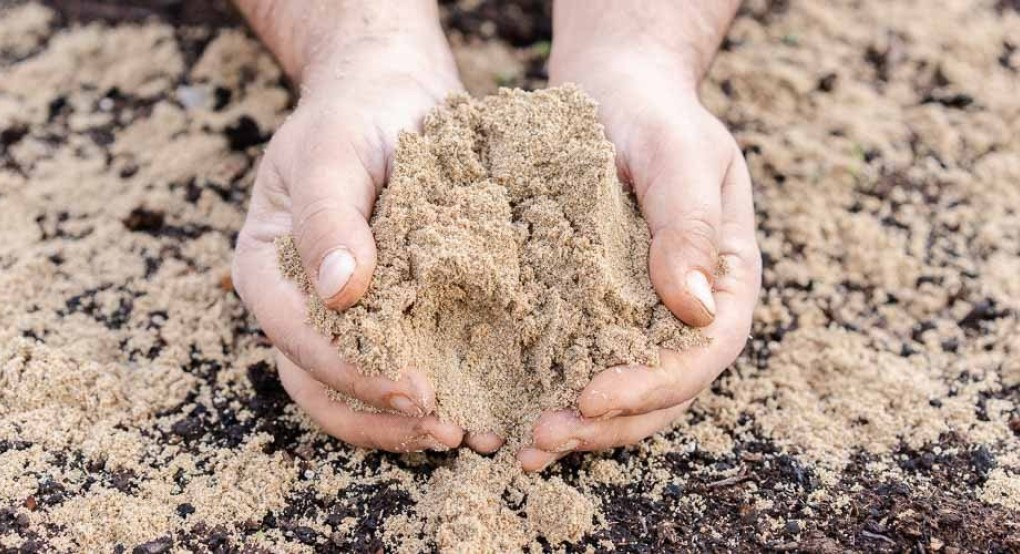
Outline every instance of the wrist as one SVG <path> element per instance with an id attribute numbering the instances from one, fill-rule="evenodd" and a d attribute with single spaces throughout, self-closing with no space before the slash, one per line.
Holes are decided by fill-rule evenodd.
<path id="1" fill-rule="evenodd" d="M 556 38 L 550 60 L 550 72 L 582 64 L 598 66 L 602 60 L 636 63 L 637 68 L 653 66 L 660 70 L 676 72 L 681 80 L 696 89 L 705 76 L 739 4 L 739 0 L 692 0 L 685 2 L 670 0 L 643 0 L 639 2 L 620 2 L 616 0 L 558 0 L 554 5 L 554 34 Z"/>
<path id="2" fill-rule="evenodd" d="M 448 89 L 459 88 L 456 66 L 451 52 L 441 31 L 434 32 L 415 32 L 372 34 L 346 38 L 322 45 L 313 51 L 304 61 L 298 80 L 302 86 L 303 96 L 310 91 L 318 90 L 328 95 L 353 78 L 389 81 L 396 79 L 409 79 L 428 89 Z"/>
<path id="3" fill-rule="evenodd" d="M 611 41 L 604 43 L 592 41 L 581 43 L 568 43 L 563 47 L 554 47 L 549 60 L 550 81 L 554 84 L 572 82 L 589 89 L 610 88 L 615 89 L 621 86 L 636 84 L 643 87 L 660 86 L 676 94 L 696 96 L 704 75 L 700 65 L 692 57 L 668 48 L 647 46 L 638 48 L 622 47 Z M 597 89 L 588 91 L 597 94 Z"/>
<path id="4" fill-rule="evenodd" d="M 323 67 L 366 54 L 390 51 L 416 53 L 415 61 L 442 65 L 446 56 L 452 60 L 439 21 L 436 0 L 393 0 L 314 2 L 287 0 L 235 0 L 238 6 L 253 28 L 276 58 L 288 76 L 302 86 Z"/>

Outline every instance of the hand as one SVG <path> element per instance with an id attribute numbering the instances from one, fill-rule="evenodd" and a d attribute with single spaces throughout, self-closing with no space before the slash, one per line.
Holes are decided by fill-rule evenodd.
<path id="1" fill-rule="evenodd" d="M 624 51 L 616 44 L 604 50 L 587 50 L 551 60 L 551 84 L 574 82 L 599 101 L 600 118 L 617 150 L 618 170 L 622 180 L 632 186 L 652 235 L 649 257 L 650 280 L 662 301 L 681 321 L 700 328 L 711 339 L 710 345 L 683 352 L 662 351 L 660 367 L 621 367 L 604 370 L 580 393 L 577 411 L 545 412 L 534 427 L 534 445 L 518 453 L 525 470 L 537 471 L 571 451 L 599 450 L 635 443 L 672 425 L 697 396 L 738 356 L 747 339 L 760 285 L 761 260 L 756 241 L 751 183 L 741 151 L 725 126 L 704 108 L 697 97 L 697 81 L 689 77 L 692 73 L 676 70 L 671 52 Z"/>
<path id="2" fill-rule="evenodd" d="M 357 368 L 340 359 L 336 347 L 306 323 L 306 298 L 278 269 L 275 238 L 293 235 L 305 269 L 320 296 L 332 309 L 343 310 L 355 303 L 368 289 L 376 260 L 375 243 L 368 223 L 375 199 L 386 180 L 399 130 L 418 128 L 423 115 L 452 91 L 461 89 L 454 64 L 437 23 L 424 31 L 372 36 L 312 50 L 337 52 L 314 59 L 308 66 L 288 66 L 288 60 L 300 59 L 300 51 L 276 52 L 290 74 L 302 80 L 302 96 L 298 107 L 270 142 L 259 169 L 247 218 L 238 238 L 232 276 L 238 292 L 276 348 L 280 379 L 290 395 L 326 432 L 354 445 L 396 451 L 455 448 L 462 442 L 463 430 L 454 424 L 440 422 L 433 414 L 436 396 L 426 376 L 407 370 L 399 381 L 362 375 Z M 328 387 L 388 413 L 359 412 L 327 395 Z M 482 451 L 499 447 L 492 437 L 470 437 L 469 444 Z"/>

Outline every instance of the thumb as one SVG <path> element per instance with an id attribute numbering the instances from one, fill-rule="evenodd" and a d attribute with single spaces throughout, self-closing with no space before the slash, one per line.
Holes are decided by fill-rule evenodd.
<path id="1" fill-rule="evenodd" d="M 292 202 L 293 229 L 296 246 L 306 272 L 317 293 L 329 308 L 343 310 L 356 303 L 368 289 L 376 263 L 376 248 L 369 222 L 376 194 L 376 176 L 380 184 L 385 175 L 374 175 L 365 167 L 353 146 L 346 145 L 329 149 L 328 156 L 317 156 L 314 162 L 295 171 L 287 184 Z"/>
<path id="2" fill-rule="evenodd" d="M 714 276 L 717 263 L 717 232 L 721 216 L 721 185 L 726 169 L 704 156 L 686 156 L 691 150 L 678 141 L 664 141 L 663 147 L 669 151 L 658 157 L 653 180 L 645 184 L 640 200 L 641 206 L 652 235 L 652 241 L 649 252 L 649 271 L 652 284 L 663 302 L 679 320 L 696 327 L 711 325 L 716 315 L 716 304 L 713 291 Z"/>

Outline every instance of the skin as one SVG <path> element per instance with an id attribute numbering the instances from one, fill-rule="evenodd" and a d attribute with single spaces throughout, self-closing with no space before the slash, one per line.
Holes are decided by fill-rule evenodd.
<path id="1" fill-rule="evenodd" d="M 703 107 L 697 92 L 740 2 L 715 0 L 618 2 L 611 0 L 558 0 L 554 6 L 554 44 L 550 62 L 550 85 L 575 82 L 597 100 L 606 133 L 617 149 L 617 166 L 623 181 L 633 187 L 653 237 L 649 258 L 650 280 L 664 304 L 683 322 L 700 327 L 711 340 L 709 346 L 679 353 L 663 350 L 659 367 L 626 367 L 605 369 L 580 393 L 577 410 L 545 413 L 535 425 L 533 445 L 521 451 L 518 456 L 525 470 L 539 470 L 571 451 L 591 451 L 632 444 L 671 426 L 696 397 L 737 357 L 745 345 L 760 286 L 761 258 L 756 241 L 751 182 L 741 150 L 724 125 Z M 716 313 L 708 314 L 686 286 L 685 276 L 692 270 L 705 271 L 711 281 Z M 712 276 L 720 259 L 727 270 L 722 276 Z"/>
<path id="2" fill-rule="evenodd" d="M 365 293 L 374 270 L 376 251 L 368 221 L 376 197 L 389 176 L 398 130 L 419 128 L 422 117 L 448 93 L 462 88 L 432 0 L 285 2 L 281 0 L 238 0 L 238 6 L 293 80 L 301 86 L 301 102 L 269 144 L 258 173 L 246 222 L 239 236 L 233 270 L 235 287 L 276 347 L 280 378 L 291 397 L 327 432 L 353 445 L 396 451 L 455 448 L 463 444 L 481 452 L 496 451 L 503 441 L 492 434 L 473 436 L 434 417 L 435 394 L 427 379 L 413 368 L 405 368 L 399 381 L 365 376 L 338 358 L 329 342 L 304 323 L 305 298 L 277 269 L 274 238 L 292 233 L 307 270 L 329 307 L 343 311 Z M 535 425 L 534 443 L 517 454 L 525 470 L 537 471 L 573 450 L 595 450 L 631 444 L 672 425 L 699 392 L 736 358 L 746 341 L 760 283 L 761 263 L 756 241 L 750 181 L 741 151 L 723 124 L 703 107 L 696 93 L 739 3 L 732 0 L 667 1 L 557 0 L 554 11 L 555 42 L 550 61 L 550 84 L 576 83 L 598 100 L 607 135 L 617 148 L 619 176 L 634 190 L 653 236 L 649 259 L 652 283 L 663 302 L 681 321 L 703 328 L 711 345 L 681 353 L 663 351 L 661 367 L 624 367 L 604 369 L 580 395 L 577 409 L 545 413 Z M 326 396 L 324 384 L 368 404 L 399 413 L 362 413 Z M 702 276 L 700 285 L 691 281 L 692 270 Z M 727 272 L 715 277 L 720 262 Z"/>

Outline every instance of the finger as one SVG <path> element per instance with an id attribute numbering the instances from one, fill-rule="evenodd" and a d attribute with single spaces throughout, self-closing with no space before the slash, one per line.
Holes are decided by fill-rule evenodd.
<path id="1" fill-rule="evenodd" d="M 383 376 L 364 376 L 355 367 L 343 361 L 334 345 L 305 322 L 306 298 L 296 285 L 281 274 L 277 264 L 276 249 L 271 237 L 259 237 L 248 231 L 248 223 L 239 235 L 233 266 L 233 282 L 238 293 L 255 316 L 269 339 L 288 359 L 309 372 L 318 380 L 338 391 L 381 409 L 394 410 L 411 416 L 420 416 L 434 411 L 435 405 L 434 391 L 427 378 L 413 370 L 405 371 L 400 380 L 395 381 Z"/>
<path id="2" fill-rule="evenodd" d="M 535 448 L 528 447 L 521 450 L 518 454 L 517 458 L 523 470 L 529 472 L 538 472 L 543 470 L 554 462 L 569 454 L 569 452 L 549 452 Z"/>
<path id="3" fill-rule="evenodd" d="M 712 323 L 717 314 L 717 302 L 713 295 L 713 283 L 717 261 L 717 233 L 721 218 L 721 188 L 727 160 L 704 154 L 703 146 L 671 130 L 656 134 L 667 138 L 657 142 L 650 163 L 635 175 L 635 179 L 645 179 L 645 183 L 635 183 L 641 207 L 652 236 L 649 254 L 649 269 L 652 283 L 663 302 L 678 319 L 692 326 L 703 327 Z"/>
<path id="4" fill-rule="evenodd" d="M 367 291 L 376 263 L 376 248 L 369 222 L 377 190 L 385 176 L 371 173 L 366 165 L 385 166 L 362 158 L 362 151 L 373 148 L 381 150 L 381 146 L 363 147 L 335 128 L 322 128 L 318 122 L 311 122 L 300 137 L 290 136 L 290 151 L 283 147 L 281 155 L 291 158 L 277 163 L 282 167 L 280 176 L 292 202 L 291 213 L 295 243 L 305 270 L 316 292 L 329 308 L 342 310 L 354 304 Z"/>
<path id="5" fill-rule="evenodd" d="M 587 419 L 572 411 L 546 412 L 535 424 L 533 447 L 548 452 L 593 451 L 634 444 L 670 426 L 679 418 L 692 402 L 688 401 L 670 408 L 633 416 L 623 416 L 605 419 Z"/>
<path id="6" fill-rule="evenodd" d="M 496 451 L 504 444 L 504 440 L 496 434 L 491 432 L 484 433 L 468 433 L 465 437 L 464 441 L 467 446 L 479 453 L 488 454 Z"/>
<path id="7" fill-rule="evenodd" d="M 590 418 L 612 415 L 632 415 L 664 409 L 691 399 L 712 382 L 739 354 L 746 343 L 761 283 L 761 259 L 756 239 L 751 184 L 742 157 L 738 157 L 727 173 L 722 190 L 723 212 L 720 242 L 720 256 L 727 270 L 716 279 L 716 297 L 719 310 L 715 321 L 702 331 L 711 339 L 708 345 L 682 352 L 662 351 L 658 367 L 630 366 L 607 369 L 597 375 L 579 396 L 578 404 L 581 414 Z"/>
<path id="8" fill-rule="evenodd" d="M 407 452 L 431 449 L 444 450 L 459 447 L 463 437 L 463 431 L 456 425 L 439 421 L 435 416 L 416 418 L 390 414 L 359 412 L 352 409 L 344 403 L 333 400 L 327 393 L 327 388 L 284 356 L 278 356 L 278 365 L 281 381 L 291 398 L 327 433 L 355 446 L 398 452 Z"/>

